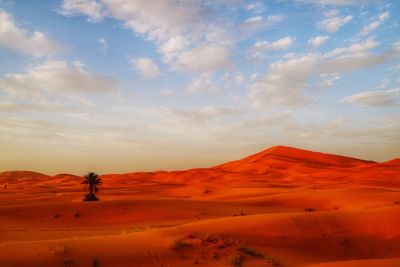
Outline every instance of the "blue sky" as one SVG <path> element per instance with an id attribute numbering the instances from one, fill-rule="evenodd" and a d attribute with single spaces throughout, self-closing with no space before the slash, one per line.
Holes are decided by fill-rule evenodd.
<path id="1" fill-rule="evenodd" d="M 28 169 L 49 173 L 70 172 L 79 174 L 89 169 L 103 173 L 210 166 L 228 160 L 236 159 L 274 145 L 286 145 L 382 161 L 399 156 L 400 146 L 400 60 L 400 3 L 396 1 L 332 0 L 294 0 L 256 1 L 234 0 L 185 1 L 175 0 L 130 1 L 126 0 L 92 0 L 36 1 L 0 0 L 0 150 L 1 170 Z"/>

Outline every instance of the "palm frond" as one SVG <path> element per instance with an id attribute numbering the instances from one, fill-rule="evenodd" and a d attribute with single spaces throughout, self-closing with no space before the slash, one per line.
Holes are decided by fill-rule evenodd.
<path id="1" fill-rule="evenodd" d="M 103 182 L 99 175 L 94 172 L 89 172 L 84 175 L 83 174 L 83 179 L 82 184 L 84 184 L 84 188 L 85 192 L 87 192 L 84 199 L 85 201 L 89 201 L 98 200 L 96 194 L 98 194 L 100 190 L 99 191 L 98 185 L 102 184 Z"/>

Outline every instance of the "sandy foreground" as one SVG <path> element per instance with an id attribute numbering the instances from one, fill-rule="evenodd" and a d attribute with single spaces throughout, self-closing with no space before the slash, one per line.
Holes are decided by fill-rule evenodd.
<path id="1" fill-rule="evenodd" d="M 400 159 L 379 163 L 279 146 L 271 148 L 249 157 L 210 168 L 171 172 L 156 172 L 102 175 L 103 183 L 99 202 L 82 202 L 82 178 L 67 174 L 52 176 L 26 171 L 0 172 L 0 267 L 25 266 L 33 267 L 58 266 L 261 266 L 358 267 L 400 267 Z"/>

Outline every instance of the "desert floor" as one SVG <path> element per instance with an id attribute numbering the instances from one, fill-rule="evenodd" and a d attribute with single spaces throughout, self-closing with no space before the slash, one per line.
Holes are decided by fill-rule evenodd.
<path id="1" fill-rule="evenodd" d="M 54 266 L 256 266 L 283 266 L 342 267 L 347 266 L 378 267 L 400 267 L 400 159 L 379 163 L 279 146 L 271 148 L 246 158 L 210 168 L 171 172 L 156 172 L 104 175 L 98 202 L 83 202 L 82 178 L 67 174 L 51 176 L 26 171 L 0 172 L 0 267 L 22 266 L 37 267 Z"/>

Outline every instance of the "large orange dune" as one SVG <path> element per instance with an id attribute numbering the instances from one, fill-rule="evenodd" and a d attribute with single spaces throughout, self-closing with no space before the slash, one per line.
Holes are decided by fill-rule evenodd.
<path id="1" fill-rule="evenodd" d="M 12 171 L 0 173 L 0 267 L 27 266 L 31 267 L 64 266 L 246 266 L 373 267 L 400 267 L 400 158 L 381 163 L 348 157 L 321 153 L 281 146 L 276 146 L 242 159 L 212 167 L 168 172 L 164 171 L 101 175 L 103 183 L 100 189 L 100 202 L 83 202 L 82 177 L 66 174 L 52 176 L 28 171 Z"/>

